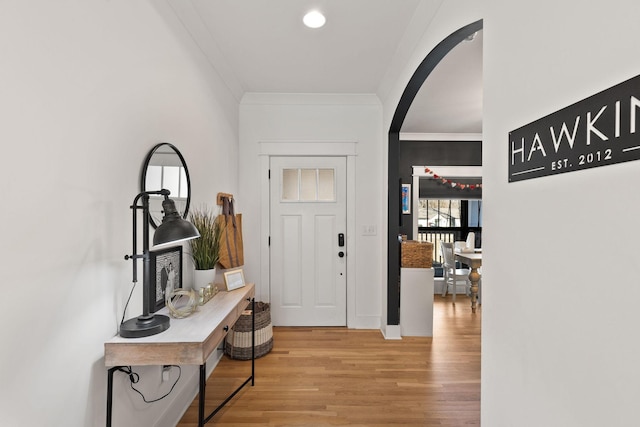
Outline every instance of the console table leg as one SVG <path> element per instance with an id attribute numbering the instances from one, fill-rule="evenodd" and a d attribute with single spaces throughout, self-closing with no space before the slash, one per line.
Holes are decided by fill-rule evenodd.
<path id="1" fill-rule="evenodd" d="M 199 392 L 199 411 L 198 426 L 203 427 L 205 423 L 205 399 L 206 377 L 206 363 L 200 365 L 200 369 Z"/>
<path id="2" fill-rule="evenodd" d="M 115 371 L 118 370 L 118 367 L 113 367 L 108 370 L 107 395 L 106 421 L 106 426 L 111 427 L 112 423 L 112 408 L 113 404 L 112 400 L 113 388 L 113 376 Z"/>
<path id="3" fill-rule="evenodd" d="M 254 386 L 255 374 L 255 298 L 252 298 L 251 303 L 252 301 L 252 355 L 251 380 L 251 386 Z"/>

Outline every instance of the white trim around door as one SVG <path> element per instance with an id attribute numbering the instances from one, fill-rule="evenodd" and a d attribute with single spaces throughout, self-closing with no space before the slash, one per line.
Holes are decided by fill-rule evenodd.
<path id="1" fill-rule="evenodd" d="M 271 156 L 346 156 L 347 168 L 347 192 L 346 203 L 347 219 L 346 223 L 347 245 L 350 249 L 350 253 L 347 257 L 347 327 L 356 327 L 356 273 L 355 262 L 357 249 L 355 245 L 355 187 L 356 179 L 355 175 L 357 150 L 357 142 L 353 141 L 265 141 L 259 142 L 260 150 L 261 195 L 260 208 L 262 213 L 260 227 L 260 295 L 270 296 L 270 281 L 269 248 L 268 244 L 270 221 L 270 203 L 269 196 L 270 192 L 268 175 Z"/>

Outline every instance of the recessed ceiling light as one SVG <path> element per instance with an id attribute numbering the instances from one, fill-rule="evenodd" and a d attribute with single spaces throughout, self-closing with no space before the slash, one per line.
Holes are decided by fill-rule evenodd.
<path id="1" fill-rule="evenodd" d="M 310 28 L 318 28 L 322 27 L 325 23 L 326 19 L 324 15 L 318 11 L 309 11 L 303 18 L 303 21 L 306 26 Z"/>

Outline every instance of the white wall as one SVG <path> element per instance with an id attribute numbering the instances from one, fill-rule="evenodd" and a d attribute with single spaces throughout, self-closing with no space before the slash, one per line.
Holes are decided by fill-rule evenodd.
<path id="1" fill-rule="evenodd" d="M 638 236 L 635 226 L 640 200 L 637 196 L 637 177 L 640 163 L 636 161 L 511 184 L 507 183 L 508 132 L 636 75 L 640 69 L 635 26 L 640 14 L 640 4 L 634 1 L 590 2 L 512 2 L 504 0 L 485 0 L 481 14 L 474 16 L 474 4 L 463 5 L 447 14 L 454 2 L 446 1 L 403 70 L 391 74 L 388 79 L 394 83 L 384 99 L 385 129 L 390 120 L 404 85 L 417 66 L 436 43 L 455 30 L 479 18 L 484 18 L 484 43 L 483 198 L 485 210 L 483 244 L 482 424 L 493 427 L 522 426 L 633 426 L 637 417 L 635 400 L 640 393 L 640 346 L 637 342 L 636 303 L 640 297 L 634 270 Z M 604 210 L 617 221 L 604 227 L 597 217 Z M 621 282 L 633 284 L 622 292 Z"/>
<path id="2" fill-rule="evenodd" d="M 124 261 L 123 256 L 131 253 L 131 203 L 138 190 L 140 168 L 146 152 L 159 141 L 173 142 L 183 153 L 191 172 L 194 205 L 212 201 L 218 191 L 237 191 L 237 104 L 184 34 L 164 1 L 81 0 L 8 0 L 2 2 L 0 17 L 0 138 L 3 150 L 0 178 L 4 208 L 0 222 L 3 305 L 1 319 L 0 410 L 3 425 L 80 426 L 105 425 L 106 377 L 102 343 L 115 334 L 131 284 L 131 261 Z M 162 411 L 183 405 L 176 398 L 191 400 L 195 392 L 194 369 L 185 369 L 177 391 L 160 403 L 147 405 L 129 388 L 125 375 L 115 376 L 114 426 L 171 425 L 156 422 Z M 160 368 L 145 368 L 140 386 L 152 399 L 166 389 L 158 387 Z M 141 292 L 138 287 L 127 317 L 136 316 L 141 310 Z M 168 418 L 181 416 L 173 411 Z"/>
<path id="3" fill-rule="evenodd" d="M 637 1 L 561 2 L 546 0 L 528 3 L 488 0 L 484 24 L 485 104 L 483 157 L 485 222 L 483 241 L 485 260 L 483 290 L 482 425 L 496 426 L 627 426 L 637 424 L 637 398 L 640 394 L 640 349 L 636 314 L 640 290 L 635 272 L 638 232 L 636 225 L 640 206 L 637 187 L 640 162 L 636 161 L 509 184 L 507 180 L 508 132 L 639 74 L 640 62 L 637 52 L 637 23 L 640 16 L 640 5 Z M 598 221 L 600 211 L 615 219 L 615 224 Z M 632 284 L 622 291 L 622 283 Z"/>
<path id="4" fill-rule="evenodd" d="M 239 209 L 243 214 L 243 233 L 245 237 L 245 272 L 247 279 L 256 282 L 258 298 L 269 301 L 267 236 L 268 232 L 268 185 L 264 188 L 268 158 L 265 142 L 271 147 L 283 144 L 296 143 L 295 152 L 285 150 L 284 154 L 326 154 L 326 144 L 337 146 L 341 143 L 355 144 L 355 153 L 347 167 L 355 167 L 354 176 L 355 199 L 348 208 L 348 220 L 355 231 L 347 235 L 348 289 L 348 323 L 351 328 L 379 328 L 381 309 L 379 289 L 385 285 L 383 279 L 386 260 L 383 256 L 383 240 L 386 227 L 381 221 L 381 211 L 386 202 L 382 189 L 385 178 L 381 175 L 383 142 L 381 124 L 382 115 L 379 102 L 375 96 L 359 95 L 306 95 L 246 94 L 240 105 L 240 188 Z M 374 236 L 362 236 L 362 227 L 366 225 L 374 225 L 378 233 Z"/>

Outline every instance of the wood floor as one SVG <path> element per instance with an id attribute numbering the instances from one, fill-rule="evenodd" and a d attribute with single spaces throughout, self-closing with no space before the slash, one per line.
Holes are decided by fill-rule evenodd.
<path id="1" fill-rule="evenodd" d="M 405 337 L 401 340 L 384 340 L 379 330 L 355 330 L 343 328 L 274 328 L 274 348 L 269 354 L 256 360 L 255 387 L 244 387 L 207 425 L 223 426 L 333 426 L 338 425 L 361 426 L 459 426 L 480 425 L 480 339 L 481 307 L 472 315 L 468 298 L 458 295 L 456 305 L 452 305 L 450 297 L 443 298 L 436 294 L 434 312 L 434 338 Z M 207 414 L 250 373 L 250 362 L 231 360 L 224 357 L 209 378 L 207 388 Z M 192 427 L 197 425 L 197 397 L 177 427 Z"/>

